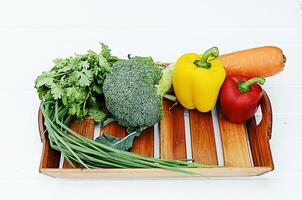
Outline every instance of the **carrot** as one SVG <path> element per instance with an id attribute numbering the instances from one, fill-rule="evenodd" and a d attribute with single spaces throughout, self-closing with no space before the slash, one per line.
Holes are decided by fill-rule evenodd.
<path id="1" fill-rule="evenodd" d="M 286 58 L 283 54 L 281 49 L 277 47 L 269 46 L 260 47 L 244 50 L 231 53 L 220 56 L 218 58 L 223 64 L 228 75 L 242 75 L 252 77 L 266 77 L 274 75 L 280 72 L 284 69 L 284 65 L 286 60 Z"/>

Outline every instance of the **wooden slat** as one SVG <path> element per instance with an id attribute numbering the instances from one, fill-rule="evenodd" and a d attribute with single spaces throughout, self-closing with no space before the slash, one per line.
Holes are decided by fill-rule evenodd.
<path id="1" fill-rule="evenodd" d="M 94 131 L 94 120 L 90 119 L 85 119 L 79 123 L 73 122 L 70 124 L 70 128 L 74 131 L 85 137 L 90 138 L 88 139 L 93 139 Z M 65 160 L 64 159 L 63 168 L 72 168 L 72 166 Z M 79 168 L 81 166 L 77 163 L 74 163 L 75 167 Z"/>
<path id="2" fill-rule="evenodd" d="M 270 147 L 269 142 L 270 136 L 271 138 L 272 122 L 272 111 L 270 103 L 268 96 L 267 96 L 265 92 L 261 102 L 262 117 L 261 121 L 257 127 L 256 122 L 256 121 L 254 117 L 248 121 L 246 123 L 249 134 L 249 138 L 250 142 L 251 152 L 253 159 L 254 166 L 264 166 L 274 168 L 274 166 Z"/>
<path id="3" fill-rule="evenodd" d="M 153 127 L 150 127 L 142 132 L 142 134 L 138 137 L 134 139 L 133 145 L 131 149 L 131 152 L 152 157 L 153 156 L 154 140 L 153 131 Z M 103 132 L 108 132 L 110 135 L 121 138 L 126 136 L 126 133 L 125 128 L 119 125 L 115 122 L 114 122 L 101 129 L 101 134 L 105 133 Z"/>
<path id="4" fill-rule="evenodd" d="M 100 135 L 101 135 L 106 132 L 112 136 L 120 138 L 122 138 L 126 136 L 126 129 L 118 124 L 117 122 L 113 122 L 100 129 Z M 101 110 L 106 113 L 108 113 L 108 111 L 104 103 L 102 103 L 101 106 Z"/>
<path id="5" fill-rule="evenodd" d="M 139 137 L 135 138 L 133 145 L 131 149 L 131 152 L 147 156 L 153 157 L 154 153 L 154 129 L 153 127 L 149 127 L 149 128 L 143 131 Z"/>
<path id="6" fill-rule="evenodd" d="M 38 118 L 38 123 L 40 136 L 42 143 L 43 141 L 43 146 L 41 160 L 39 170 L 40 171 L 45 168 L 57 168 L 59 167 L 60 157 L 60 152 L 57 151 L 51 148 L 49 142 L 48 135 L 46 134 L 45 136 L 45 133 L 44 122 L 42 113 L 39 109 Z"/>
<path id="7" fill-rule="evenodd" d="M 175 106 L 169 110 L 169 109 L 174 103 L 170 101 L 166 100 L 163 101 L 164 116 L 162 120 L 160 122 L 160 154 L 161 158 L 168 159 L 186 159 L 186 151 L 185 138 L 184 115 L 183 108 L 179 105 Z"/>
<path id="8" fill-rule="evenodd" d="M 223 115 L 222 111 L 219 105 L 217 105 L 218 120 L 219 122 L 221 138 L 224 161 L 225 166 L 240 167 L 246 167 L 251 166 L 251 162 L 249 154 L 248 141 L 246 135 L 244 124 L 237 124 L 229 122 Z"/>
<path id="9" fill-rule="evenodd" d="M 49 139 L 47 138 L 43 144 L 43 147 L 41 160 L 39 169 L 41 172 L 41 169 L 46 168 L 59 168 L 60 158 L 60 152 L 57 151 L 51 148 L 49 143 Z"/>
<path id="10" fill-rule="evenodd" d="M 217 154 L 216 149 L 214 131 L 211 112 L 203 113 L 199 112 L 195 110 L 191 110 L 189 113 L 190 117 L 190 130 L 191 134 L 192 150 L 192 155 L 194 162 L 202 163 L 207 164 L 218 164 Z"/>

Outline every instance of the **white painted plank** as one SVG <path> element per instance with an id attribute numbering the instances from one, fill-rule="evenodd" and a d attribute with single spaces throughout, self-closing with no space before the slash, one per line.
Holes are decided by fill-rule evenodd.
<path id="1" fill-rule="evenodd" d="M 213 199 L 230 199 L 235 200 L 239 199 L 252 200 L 257 199 L 261 200 L 270 199 L 278 200 L 291 199 L 301 199 L 300 191 L 301 189 L 301 182 L 298 178 L 288 179 L 266 179 L 256 180 L 248 178 L 243 180 L 205 180 L 201 181 L 193 180 L 188 180 L 184 181 L 180 180 L 153 180 L 149 181 L 144 180 L 110 181 L 89 181 L 85 180 L 75 181 L 55 179 L 48 179 L 43 181 L 39 180 L 28 181 L 20 180 L 9 181 L 5 180 L 0 180 L 0 184 L 2 187 L 1 196 L 19 200 L 21 196 L 25 199 L 41 199 L 42 195 L 44 200 L 64 200 L 72 198 L 79 200 L 89 199 L 96 200 L 100 198 L 100 190 L 102 198 L 115 200 L 120 199 L 142 200 L 140 199 L 155 200 L 160 196 L 161 199 L 168 199 L 173 197 L 173 200 L 181 200 L 191 198 L 197 198 L 201 196 Z M 122 192 L 117 192 L 115 188 L 123 188 Z M 23 186 L 18 188 L 18 192 L 16 192 L 16 186 Z"/>
<path id="2" fill-rule="evenodd" d="M 80 28 L 57 28 L 53 29 L 49 28 L 19 28 L 15 29 L 7 28 L 0 28 L 0 54 L 2 57 L 0 68 L 7 75 L 0 78 L 0 88 L 9 89 L 32 89 L 35 78 L 44 70 L 48 70 L 51 67 L 53 58 L 70 56 L 74 53 L 83 53 L 89 49 L 97 51 L 99 48 L 99 41 L 106 42 L 110 47 L 115 55 L 121 57 L 125 57 L 130 53 L 133 55 L 152 56 L 155 60 L 166 61 L 175 61 L 181 55 L 186 52 L 202 52 L 206 49 L 214 45 L 219 46 L 222 54 L 232 51 L 265 45 L 273 45 L 280 46 L 284 51 L 288 59 L 285 70 L 277 76 L 268 79 L 264 87 L 278 87 L 302 85 L 300 61 L 300 50 L 302 47 L 302 28 L 235 28 L 193 28 L 189 29 L 171 28 L 138 28 L 134 29 L 120 28 Z M 14 81 L 10 78 L 14 75 Z"/>
<path id="3" fill-rule="evenodd" d="M 274 160 L 275 170 L 271 173 L 267 175 L 267 177 L 272 178 L 289 178 L 298 177 L 302 175 L 302 170 L 301 166 L 302 162 L 302 158 L 301 154 L 302 150 L 302 142 L 291 142 L 287 141 L 275 142 L 271 141 L 270 145 L 271 147 L 273 159 Z"/>
<path id="4" fill-rule="evenodd" d="M 65 26 L 89 26 L 127 26 L 170 26 L 182 27 L 193 26 L 238 26 L 292 26 L 300 24 L 302 13 L 297 0 L 264 0 L 260 2 L 250 1 L 230 0 L 226 1 L 220 0 L 215 1 L 199 2 L 192 0 L 160 1 L 162 0 L 145 1 L 133 0 L 123 1 L 113 0 L 109 1 L 87 0 L 88 1 L 68 0 L 63 1 L 57 0 L 50 1 L 28 0 L 23 1 L 11 0 L 9 1 L 2 1 L 0 5 L 0 26 Z"/>
<path id="5" fill-rule="evenodd" d="M 210 197 L 214 199 L 301 199 L 300 187 L 302 174 L 301 169 L 301 111 L 301 73 L 300 58 L 302 43 L 302 0 L 275 0 L 253 1 L 228 0 L 206 1 L 182 0 L 168 1 L 154 0 L 149 2 L 136 0 L 122 1 L 109 1 L 89 0 L 85 1 L 71 0 L 62 1 L 14 0 L 4 1 L 0 2 L 0 47 L 1 63 L 0 94 L 1 126 L 0 155 L 2 162 L 0 166 L 0 182 L 1 190 L 0 199 L 16 199 L 25 198 L 38 199 L 42 196 L 46 199 L 99 199 L 100 190 L 103 198 L 118 199 L 130 197 L 134 199 L 148 199 L 167 198 L 180 199 Z M 152 55 L 156 60 L 169 61 L 175 60 L 180 54 L 189 51 L 201 52 L 214 44 L 220 47 L 222 53 L 262 45 L 277 45 L 283 49 L 288 59 L 286 69 L 280 75 L 270 78 L 264 86 L 268 92 L 272 101 L 274 116 L 272 148 L 276 170 L 266 175 L 242 180 L 178 181 L 173 180 L 157 181 L 69 181 L 50 178 L 37 173 L 41 150 L 37 127 L 37 107 L 39 102 L 33 89 L 33 79 L 44 70 L 49 69 L 52 58 L 66 56 L 76 52 L 82 52 L 88 49 L 98 50 L 98 41 L 107 42 L 117 56 L 125 56 L 129 53 L 140 55 Z M 123 193 L 116 193 L 116 188 L 123 188 Z"/>
<path id="6" fill-rule="evenodd" d="M 267 88 L 266 91 L 270 99 L 273 112 L 275 115 L 284 114 L 292 114 L 290 115 L 297 114 L 301 114 L 302 112 L 302 106 L 299 105 L 302 100 L 302 88 L 300 87 L 294 88 L 296 87 L 289 87 L 287 88 Z"/>
<path id="7" fill-rule="evenodd" d="M 302 115 L 288 114 L 286 115 L 273 115 L 273 123 L 272 136 L 271 141 L 274 142 L 282 142 L 287 143 L 298 142 L 302 142 L 302 131 L 301 133 L 302 127 Z"/>
<path id="8" fill-rule="evenodd" d="M 29 178 L 36 178 L 40 177 L 38 173 L 37 174 L 42 150 L 42 146 L 38 130 L 37 118 L 39 102 L 34 91 L 6 91 L 0 90 L 1 97 L 0 104 L 1 115 L 0 116 L 1 129 L 0 150 L 1 163 L 0 168 L 0 180 L 3 178 L 18 178 L 22 179 Z"/>

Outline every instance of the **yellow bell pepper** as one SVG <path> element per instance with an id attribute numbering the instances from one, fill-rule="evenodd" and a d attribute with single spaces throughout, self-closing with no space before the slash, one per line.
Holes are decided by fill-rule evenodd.
<path id="1" fill-rule="evenodd" d="M 185 108 L 190 109 L 196 109 L 201 112 L 208 112 L 215 106 L 220 88 L 225 78 L 226 74 L 225 70 L 222 63 L 216 58 L 219 54 L 219 51 L 217 47 L 213 47 L 205 52 L 202 56 L 195 53 L 188 53 L 183 55 L 177 60 L 174 72 L 173 73 L 173 86 L 177 99 Z"/>

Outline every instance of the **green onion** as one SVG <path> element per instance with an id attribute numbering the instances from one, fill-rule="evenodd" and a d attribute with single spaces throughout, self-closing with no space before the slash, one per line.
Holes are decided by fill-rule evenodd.
<path id="1" fill-rule="evenodd" d="M 41 110 L 44 117 L 44 124 L 48 133 L 51 147 L 61 152 L 68 163 L 73 167 L 75 167 L 72 161 L 79 163 L 81 167 L 89 169 L 100 168 L 159 168 L 192 175 L 199 175 L 189 170 L 185 170 L 180 168 L 193 168 L 218 167 L 215 165 L 207 165 L 179 160 L 158 159 L 144 156 L 125 151 L 118 150 L 85 137 L 70 129 L 68 126 L 71 120 L 64 105 L 59 105 L 58 101 L 55 103 L 41 103 Z"/>

